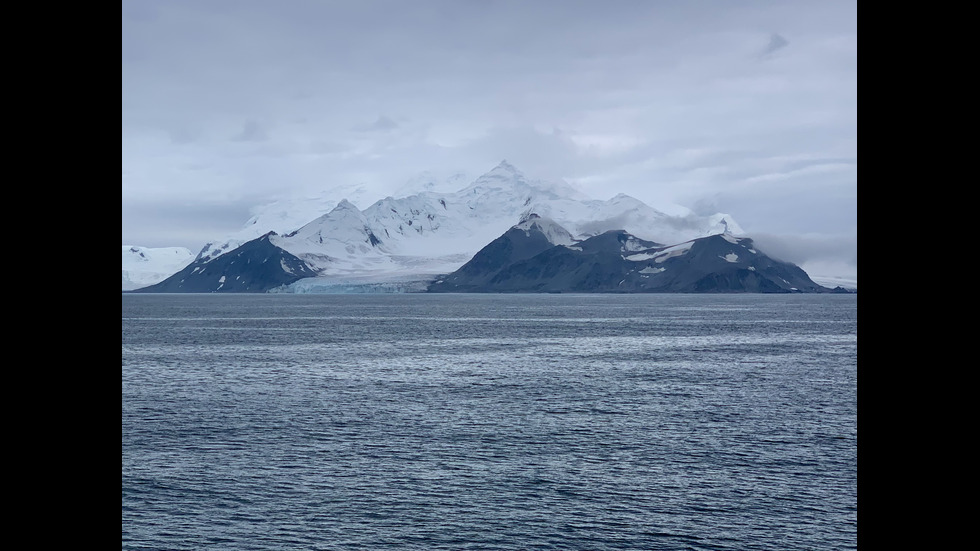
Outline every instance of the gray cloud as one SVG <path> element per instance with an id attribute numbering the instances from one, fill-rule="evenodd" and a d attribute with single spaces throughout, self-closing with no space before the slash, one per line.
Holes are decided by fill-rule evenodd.
<path id="1" fill-rule="evenodd" d="M 250 200 L 241 200 L 216 202 L 188 200 L 171 203 L 167 201 L 140 203 L 124 203 L 122 214 L 122 226 L 133 228 L 123 234 L 123 244 L 153 247 L 165 247 L 184 246 L 196 254 L 207 240 L 201 241 L 202 236 L 210 235 L 216 238 L 227 234 L 228 228 L 241 228 L 251 215 L 250 208 L 255 204 Z"/>
<path id="2" fill-rule="evenodd" d="M 358 132 L 386 132 L 398 128 L 399 124 L 387 116 L 381 115 L 373 123 L 364 123 L 355 125 L 352 129 Z"/>
<path id="3" fill-rule="evenodd" d="M 768 56 L 777 51 L 788 46 L 789 42 L 783 37 L 777 33 L 773 33 L 770 37 L 769 42 L 764 49 L 761 55 L 764 57 Z"/>
<path id="4" fill-rule="evenodd" d="M 168 132 L 171 143 L 176 144 L 186 144 L 191 143 L 199 139 L 201 132 L 197 129 L 184 126 L 173 128 Z"/>
<path id="5" fill-rule="evenodd" d="M 254 120 L 247 120 L 244 124 L 242 130 L 233 137 L 233 141 L 259 142 L 268 140 L 268 134 L 266 128 L 261 124 Z"/>
<path id="6" fill-rule="evenodd" d="M 824 263 L 835 262 L 839 264 L 852 266 L 855 274 L 857 269 L 857 238 L 855 234 L 782 234 L 756 233 L 751 236 L 757 248 L 772 257 L 784 261 L 802 265 L 810 263 Z"/>

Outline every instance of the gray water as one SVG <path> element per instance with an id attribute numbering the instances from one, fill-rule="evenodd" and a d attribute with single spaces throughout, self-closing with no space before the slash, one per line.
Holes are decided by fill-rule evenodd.
<path id="1" fill-rule="evenodd" d="M 854 549 L 857 541 L 856 409 L 857 295 L 122 295 L 122 549 L 278 549 L 430 549 L 735 550 Z"/>

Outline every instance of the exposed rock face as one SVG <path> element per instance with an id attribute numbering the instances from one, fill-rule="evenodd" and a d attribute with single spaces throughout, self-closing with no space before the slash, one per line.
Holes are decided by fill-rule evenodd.
<path id="1" fill-rule="evenodd" d="M 552 242 L 540 228 L 522 228 L 515 226 L 478 252 L 472 260 L 454 272 L 437 280 L 428 287 L 429 292 L 552 292 L 685 293 L 781 293 L 800 292 L 813 293 L 838 292 L 814 283 L 805 272 L 796 265 L 772 259 L 756 249 L 751 239 L 722 234 L 705 237 L 670 246 L 643 240 L 621 230 L 612 230 L 571 245 L 559 245 Z"/>
<path id="2" fill-rule="evenodd" d="M 233 251 L 209 261 L 199 258 L 179 272 L 157 284 L 139 289 L 132 292 L 165 293 L 259 293 L 292 283 L 302 278 L 313 277 L 317 274 L 305 262 L 274 244 L 271 240 L 277 235 L 271 232 L 259 238 L 248 242 Z"/>

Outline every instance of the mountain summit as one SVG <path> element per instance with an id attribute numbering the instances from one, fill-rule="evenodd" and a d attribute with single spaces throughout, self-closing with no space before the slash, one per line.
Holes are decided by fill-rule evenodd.
<path id="1" fill-rule="evenodd" d="M 497 174 L 502 175 L 519 176 L 523 177 L 523 174 L 514 166 L 504 159 L 486 174 L 488 175 L 493 175 Z"/>
<path id="2" fill-rule="evenodd" d="M 197 278 L 205 265 L 262 236 L 262 244 L 251 246 L 251 250 L 269 252 L 273 246 L 283 251 L 272 255 L 290 265 L 290 277 L 275 278 L 268 274 L 258 279 L 250 279 L 249 291 L 260 289 L 258 281 L 277 282 L 286 292 L 314 291 L 354 280 L 379 282 L 410 279 L 424 281 L 458 269 L 489 243 L 507 231 L 517 219 L 521 230 L 543 232 L 552 244 L 571 245 L 611 230 L 624 231 L 641 240 L 658 243 L 675 243 L 721 233 L 740 235 L 740 227 L 727 214 L 670 216 L 624 193 L 605 201 L 588 198 L 564 181 L 549 181 L 530 178 L 505 160 L 458 191 L 449 193 L 424 190 L 401 197 L 385 197 L 362 209 L 346 199 L 339 200 L 334 207 L 288 229 L 281 227 L 283 218 L 268 219 L 280 227 L 263 227 L 264 218 L 255 216 L 241 233 L 222 241 L 207 244 L 191 265 L 172 277 Z M 227 281 L 244 278 L 242 273 L 222 273 Z M 182 287 L 205 290 L 209 284 L 193 285 L 186 280 Z M 227 263 L 228 269 L 244 269 L 242 263 Z M 281 283 L 300 273 L 304 276 L 289 283 Z M 298 269 L 293 258 L 302 262 L 307 269 Z M 228 283 L 210 291 L 231 289 Z"/>

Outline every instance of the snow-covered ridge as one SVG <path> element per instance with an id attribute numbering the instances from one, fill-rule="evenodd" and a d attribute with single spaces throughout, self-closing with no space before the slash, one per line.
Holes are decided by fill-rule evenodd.
<path id="1" fill-rule="evenodd" d="M 551 219 L 542 217 L 534 213 L 531 213 L 524 217 L 514 228 L 522 230 L 527 234 L 536 229 L 544 234 L 545 236 L 552 244 L 569 246 L 574 244 L 576 241 L 572 235 L 564 228 Z"/>

